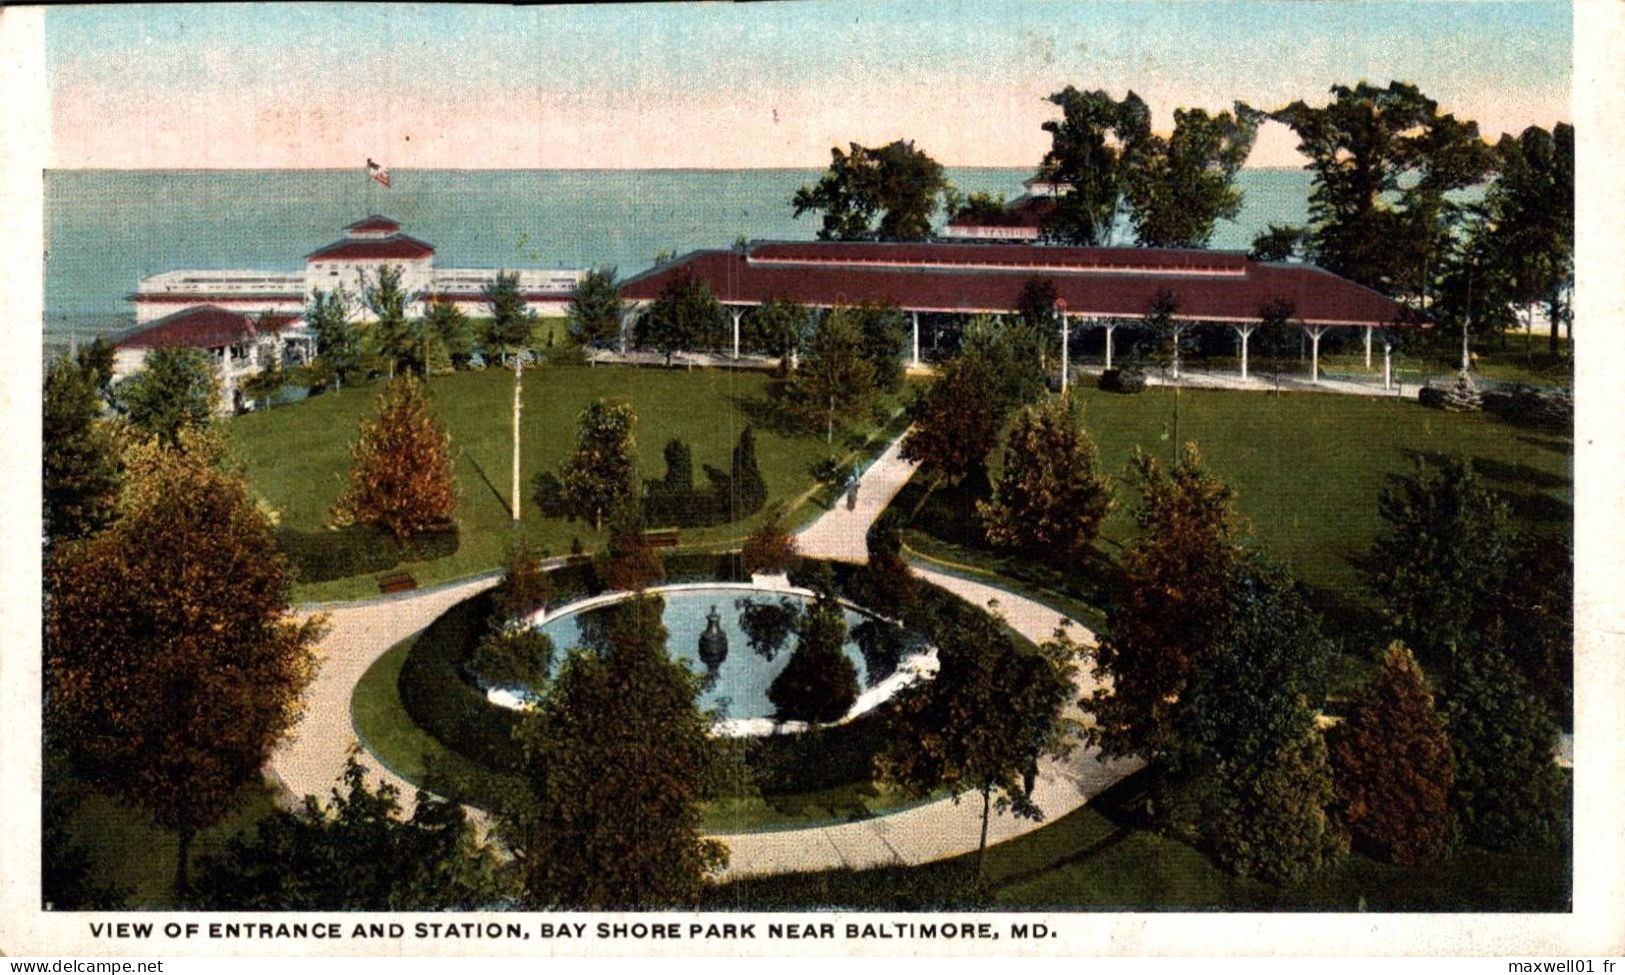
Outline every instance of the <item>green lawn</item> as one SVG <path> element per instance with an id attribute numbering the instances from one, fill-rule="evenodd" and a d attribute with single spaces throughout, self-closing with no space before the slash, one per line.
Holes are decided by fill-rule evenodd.
<path id="1" fill-rule="evenodd" d="M 772 498 L 799 502 L 814 485 L 809 469 L 826 455 L 846 456 L 854 446 L 849 437 L 827 448 L 821 437 L 788 434 L 767 428 L 771 376 L 759 371 L 634 369 L 621 367 L 546 366 L 526 371 L 524 386 L 522 481 L 524 534 L 532 543 L 553 554 L 567 553 L 576 538 L 590 551 L 603 541 L 587 524 L 543 517 L 531 499 L 531 478 L 540 471 L 555 471 L 573 441 L 576 415 L 592 400 L 602 397 L 629 402 L 639 415 L 636 433 L 641 477 L 658 479 L 664 472 L 662 449 L 672 436 L 691 445 L 698 484 L 705 485 L 704 465 L 727 470 L 731 451 L 746 424 L 756 426 L 758 459 Z M 373 410 L 377 384 L 317 396 L 299 403 L 238 417 L 223 425 L 233 450 L 284 530 L 320 537 L 332 504 L 341 492 L 360 418 Z M 499 368 L 434 377 L 428 382 L 438 413 L 450 433 L 459 488 L 459 542 L 456 552 L 407 566 L 422 585 L 468 576 L 496 567 L 514 532 L 510 518 L 512 374 Z M 377 594 L 376 572 L 367 571 L 344 578 L 299 584 L 294 595 L 302 601 L 342 600 Z M 754 518 L 735 524 L 683 531 L 685 547 L 741 539 L 754 524 Z M 815 512 L 803 509 L 792 516 L 804 520 Z M 866 435 L 875 429 L 868 424 L 855 433 Z"/>
<path id="2" fill-rule="evenodd" d="M 1303 885 L 1285 887 L 1231 877 L 1190 845 L 1138 826 L 1120 807 L 1137 790 L 1137 776 L 1123 781 L 1085 806 L 1036 831 L 988 849 L 986 886 L 976 889 L 974 854 L 922 866 L 798 873 L 739 880 L 714 889 L 707 906 L 716 909 L 853 909 L 922 910 L 946 908 L 1109 910 L 1566 911 L 1570 909 L 1570 856 L 1566 850 L 1504 854 L 1468 848 L 1441 864 L 1405 869 L 1355 855 Z"/>
<path id="3" fill-rule="evenodd" d="M 1526 527 L 1566 533 L 1572 526 L 1572 436 L 1511 426 L 1487 414 L 1455 414 L 1422 407 L 1412 399 L 1374 398 L 1314 393 L 1274 393 L 1156 388 L 1126 396 L 1080 387 L 1085 423 L 1098 446 L 1101 463 L 1113 477 L 1118 506 L 1106 523 L 1098 551 L 1108 560 L 1132 537 L 1134 494 L 1126 482 L 1131 450 L 1137 446 L 1170 461 L 1180 441 L 1196 441 L 1208 468 L 1235 489 L 1253 541 L 1308 585 L 1361 599 L 1361 574 L 1355 563 L 1385 527 L 1377 511 L 1377 495 L 1394 477 L 1409 475 L 1416 456 L 1459 453 L 1471 458 L 1483 476 L 1511 502 L 1515 517 Z M 948 491 L 927 498 L 922 483 L 900 497 L 904 512 L 915 516 L 906 542 L 923 554 L 1025 578 L 1034 574 L 982 550 L 964 499 Z M 1054 588 L 1088 599 L 1092 582 L 1084 573 L 1056 581 Z"/>

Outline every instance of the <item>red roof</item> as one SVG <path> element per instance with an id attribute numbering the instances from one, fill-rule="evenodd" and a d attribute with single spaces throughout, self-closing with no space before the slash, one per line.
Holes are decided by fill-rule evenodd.
<path id="1" fill-rule="evenodd" d="M 336 242 L 306 256 L 306 261 L 411 260 L 426 258 L 434 254 L 434 248 L 429 244 L 403 234 L 395 234 L 382 239 L 347 239 Z"/>
<path id="2" fill-rule="evenodd" d="M 1293 320 L 1313 323 L 1385 326 L 1405 318 L 1403 306 L 1374 291 L 1308 264 L 1260 264 L 1238 253 L 1140 248 L 1074 248 L 1008 244 L 906 244 L 809 242 L 756 244 L 745 255 L 734 251 L 698 251 L 626 281 L 620 291 L 627 300 L 649 301 L 658 297 L 667 283 L 684 273 L 703 280 L 723 304 L 759 304 L 777 297 L 820 308 L 869 302 L 893 303 L 906 310 L 960 313 L 1013 313 L 1024 284 L 1036 274 L 1052 280 L 1072 315 L 1140 319 L 1161 291 L 1172 290 L 1178 303 L 1175 318 L 1211 321 L 1257 321 L 1264 303 L 1282 297 L 1294 303 Z"/>
<path id="3" fill-rule="evenodd" d="M 979 220 L 966 215 L 950 220 L 948 227 L 968 227 L 975 226 L 1040 228 L 1044 220 L 1059 202 L 1054 197 L 1024 196 L 1007 204 L 999 220 Z"/>
<path id="4" fill-rule="evenodd" d="M 161 346 L 184 346 L 207 349 L 237 344 L 254 339 L 256 332 L 252 320 L 246 316 L 211 305 L 181 310 L 125 335 L 114 342 L 115 348 L 153 348 Z"/>
<path id="5" fill-rule="evenodd" d="M 397 233 L 401 228 L 401 224 L 389 218 L 378 215 L 371 215 L 344 228 L 347 231 L 354 233 Z"/>
<path id="6" fill-rule="evenodd" d="M 303 315 L 283 313 L 266 312 L 261 314 L 256 323 L 258 330 L 266 332 L 279 332 L 289 327 L 302 319 Z"/>
<path id="7" fill-rule="evenodd" d="M 785 242 L 763 242 L 752 245 L 746 256 L 751 265 L 843 266 L 857 268 L 939 269 L 953 271 L 1024 271 L 1028 273 L 1090 273 L 1113 272 L 1220 274 L 1244 275 L 1248 261 L 1241 252 L 1181 249 L 1043 246 L 990 243 Z"/>

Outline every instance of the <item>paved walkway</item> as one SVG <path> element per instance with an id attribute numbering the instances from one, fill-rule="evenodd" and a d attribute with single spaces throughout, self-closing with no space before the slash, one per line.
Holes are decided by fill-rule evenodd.
<path id="1" fill-rule="evenodd" d="M 337 784 L 356 738 L 351 713 L 351 699 L 356 683 L 376 659 L 395 644 L 419 631 L 456 603 L 496 583 L 495 578 L 485 578 L 438 589 L 378 599 L 326 610 L 330 628 L 319 645 L 320 668 L 306 696 L 306 712 L 294 730 L 292 742 L 284 745 L 272 758 L 269 771 L 287 791 L 286 800 L 311 795 L 325 798 Z M 386 781 L 398 787 L 407 809 L 412 806 L 417 787 L 382 769 L 376 759 L 369 759 L 371 785 Z"/>
<path id="2" fill-rule="evenodd" d="M 902 439 L 901 435 L 867 467 L 860 476 L 855 508 L 848 511 L 845 492 L 836 498 L 834 507 L 797 534 L 797 552 L 809 557 L 861 563 L 867 561 L 866 534 L 868 529 L 913 474 L 916 464 L 902 459 L 900 453 Z"/>

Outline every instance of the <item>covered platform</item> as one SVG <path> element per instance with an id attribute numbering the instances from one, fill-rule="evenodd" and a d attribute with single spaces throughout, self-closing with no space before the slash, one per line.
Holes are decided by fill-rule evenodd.
<path id="1" fill-rule="evenodd" d="M 1284 321 L 1303 330 L 1312 349 L 1311 377 L 1318 379 L 1320 339 L 1333 327 L 1363 329 L 1366 364 L 1370 368 L 1374 335 L 1381 333 L 1385 364 L 1391 352 L 1390 329 L 1422 324 L 1413 311 L 1373 290 L 1308 264 L 1257 262 L 1238 252 L 1141 248 L 1093 248 L 1015 244 L 756 241 L 734 249 L 695 251 L 628 280 L 621 286 L 629 323 L 672 282 L 686 276 L 703 281 L 731 316 L 734 357 L 739 355 L 740 320 L 745 310 L 778 298 L 815 308 L 874 303 L 893 304 L 909 315 L 912 323 L 911 361 L 920 365 L 920 314 L 1014 315 L 1024 286 L 1036 276 L 1055 285 L 1062 322 L 1062 382 L 1068 382 L 1070 330 L 1076 326 L 1104 329 L 1105 366 L 1112 368 L 1114 331 L 1142 321 L 1162 293 L 1173 294 L 1175 332 L 1201 325 L 1229 326 L 1238 338 L 1241 376 L 1248 375 L 1248 342 L 1271 306 L 1284 313 Z"/>

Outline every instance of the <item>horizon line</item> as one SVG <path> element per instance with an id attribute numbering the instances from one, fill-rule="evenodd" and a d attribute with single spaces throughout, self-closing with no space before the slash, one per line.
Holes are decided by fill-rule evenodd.
<path id="1" fill-rule="evenodd" d="M 630 167 L 556 166 L 464 166 L 460 167 L 432 166 L 421 167 L 389 166 L 390 172 L 681 172 L 787 171 L 821 171 L 829 167 L 799 166 L 652 166 Z M 365 165 L 357 166 L 323 166 L 303 167 L 281 166 L 205 167 L 145 167 L 121 166 L 44 167 L 41 172 L 164 172 L 187 173 L 272 172 L 345 172 L 354 170 L 365 177 L 367 173 Z M 1035 171 L 1037 166 L 941 163 L 945 169 L 1002 169 Z M 1301 171 L 1311 167 L 1274 165 L 1244 166 L 1242 170 Z"/>

